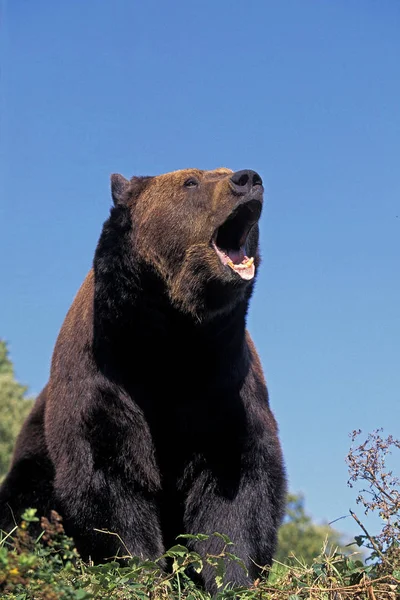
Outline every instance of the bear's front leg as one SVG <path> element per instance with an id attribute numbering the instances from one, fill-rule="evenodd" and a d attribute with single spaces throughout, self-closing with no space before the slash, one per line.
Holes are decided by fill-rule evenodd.
<path id="1" fill-rule="evenodd" d="M 62 396 L 63 388 L 50 390 L 51 398 L 46 416 L 46 435 L 50 456 L 55 468 L 54 491 L 56 502 L 56 508 L 63 518 L 66 532 L 73 537 L 79 552 L 85 560 L 90 558 L 97 563 L 116 556 L 133 555 L 152 560 L 163 553 L 163 544 L 159 521 L 158 498 L 160 487 L 160 477 L 154 456 L 151 437 L 143 416 L 132 400 L 117 387 L 104 381 L 96 386 L 82 380 L 86 387 L 82 392 L 75 390 L 76 396 L 81 401 L 68 410 L 60 410 L 60 406 L 71 406 L 73 398 Z"/>
<path id="2" fill-rule="evenodd" d="M 115 476 L 111 476 L 103 470 L 82 468 L 64 477 L 63 472 L 56 474 L 55 491 L 59 511 L 63 516 L 66 532 L 73 537 L 78 551 L 84 560 L 91 560 L 97 564 L 116 557 L 123 559 L 132 556 L 138 556 L 143 559 L 155 559 L 163 553 L 163 546 L 158 517 L 157 503 L 146 490 L 141 489 L 132 481 L 130 485 Z"/>
<path id="3" fill-rule="evenodd" d="M 53 467 L 49 458 L 45 442 L 44 427 L 44 413 L 46 394 L 45 388 L 37 399 L 30 414 L 26 420 L 18 437 L 10 470 L 0 488 L 0 529 L 8 533 L 18 524 L 25 509 L 30 508 L 36 509 L 38 517 L 49 515 L 53 500 Z M 30 532 L 39 535 L 42 530 L 39 523 L 30 525 Z"/>
<path id="4" fill-rule="evenodd" d="M 184 518 L 185 531 L 192 534 L 203 533 L 211 535 L 208 540 L 190 542 L 189 546 L 203 556 L 210 554 L 216 556 L 220 554 L 224 546 L 223 540 L 211 534 L 215 532 L 227 535 L 234 545 L 230 545 L 225 549 L 242 560 L 246 568 L 247 572 L 235 561 L 227 560 L 224 582 L 235 586 L 249 586 L 259 576 L 262 569 L 271 565 L 277 542 L 277 533 L 282 517 L 286 487 L 279 458 L 280 454 L 272 460 L 271 452 L 261 448 L 255 449 L 237 466 L 237 470 L 228 462 L 226 473 L 219 470 L 204 470 L 198 478 L 194 481 L 186 500 Z M 212 566 L 206 565 L 201 573 L 206 590 L 212 593 L 216 593 L 215 570 Z M 229 462 L 229 454 L 225 459 Z"/>

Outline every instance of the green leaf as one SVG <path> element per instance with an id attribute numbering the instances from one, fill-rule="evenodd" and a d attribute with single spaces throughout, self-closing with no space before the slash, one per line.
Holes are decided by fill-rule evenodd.
<path id="1" fill-rule="evenodd" d="M 227 558 L 228 558 L 233 561 L 240 565 L 243 570 L 247 573 L 247 568 L 243 560 L 231 553 L 227 552 L 226 553 Z"/>
<path id="2" fill-rule="evenodd" d="M 201 560 L 197 560 L 199 561 L 193 561 L 190 566 L 195 570 L 195 572 L 199 574 L 202 570 L 203 568 L 203 564 Z"/>
<path id="3" fill-rule="evenodd" d="M 214 532 L 214 534 L 213 535 L 220 538 L 224 541 L 225 544 L 229 545 L 233 545 L 233 543 L 230 539 L 226 534 L 222 534 L 218 532 Z"/>
<path id="4" fill-rule="evenodd" d="M 182 557 L 187 555 L 188 554 L 188 550 L 185 546 L 179 545 L 175 545 L 166 552 L 163 556 L 166 557 L 175 557 L 180 556 Z"/>
<path id="5" fill-rule="evenodd" d="M 364 542 L 366 538 L 366 536 L 360 535 L 356 536 L 355 535 L 354 539 L 357 545 L 358 546 L 360 547 L 364 545 Z"/>
<path id="6" fill-rule="evenodd" d="M 209 539 L 210 536 L 205 534 L 182 534 L 177 536 L 177 539 L 181 538 L 186 539 L 201 541 L 205 541 L 205 540 Z"/>
<path id="7" fill-rule="evenodd" d="M 226 570 L 225 567 L 225 563 L 223 558 L 218 558 L 217 560 L 215 581 L 218 589 L 219 588 L 223 585 L 223 582 Z"/>
<path id="8" fill-rule="evenodd" d="M 21 519 L 26 522 L 28 523 L 33 522 L 37 522 L 40 520 L 39 519 L 36 515 L 37 509 L 29 508 L 23 512 Z"/>
<path id="9" fill-rule="evenodd" d="M 324 571 L 324 564 L 322 563 L 316 563 L 312 565 L 313 572 L 318 576 L 322 575 Z"/>
<path id="10" fill-rule="evenodd" d="M 90 593 L 83 589 L 79 589 L 75 591 L 75 596 L 76 600 L 85 600 L 91 598 L 92 596 Z"/>

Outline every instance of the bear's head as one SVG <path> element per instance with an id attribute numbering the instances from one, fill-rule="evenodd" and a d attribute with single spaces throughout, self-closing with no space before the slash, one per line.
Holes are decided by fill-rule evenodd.
<path id="1" fill-rule="evenodd" d="M 182 170 L 153 177 L 137 177 L 127 180 L 120 175 L 111 175 L 111 190 L 115 207 L 113 211 L 128 211 L 132 226 L 131 237 L 132 250 L 135 261 L 154 273 L 164 282 L 170 302 L 176 307 L 195 316 L 201 320 L 225 310 L 250 296 L 252 284 L 259 262 L 258 241 L 259 235 L 258 222 L 261 214 L 263 199 L 262 179 L 256 172 L 249 170 L 235 172 L 221 168 L 210 171 L 192 169 Z"/>

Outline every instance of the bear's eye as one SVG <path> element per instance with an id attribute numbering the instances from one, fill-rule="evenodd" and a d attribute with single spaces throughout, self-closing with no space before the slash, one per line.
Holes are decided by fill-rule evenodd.
<path id="1" fill-rule="evenodd" d="M 188 187 L 189 188 L 198 186 L 199 182 L 196 178 L 192 177 L 190 178 L 188 178 L 184 183 L 184 187 Z"/>

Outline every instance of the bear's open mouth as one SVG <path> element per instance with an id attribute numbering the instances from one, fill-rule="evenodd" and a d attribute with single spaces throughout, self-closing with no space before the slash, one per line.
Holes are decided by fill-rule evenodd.
<path id="1" fill-rule="evenodd" d="M 212 239 L 212 245 L 223 265 L 227 265 L 244 280 L 251 280 L 254 276 L 255 272 L 254 257 L 248 257 L 247 254 L 246 244 L 251 228 L 258 222 L 261 212 L 262 203 L 257 200 L 251 200 L 247 202 L 239 205 L 231 214 L 228 218 L 216 231 Z"/>

